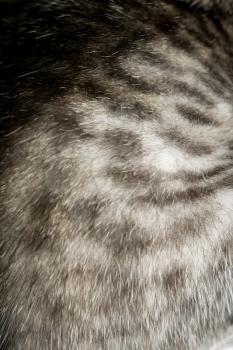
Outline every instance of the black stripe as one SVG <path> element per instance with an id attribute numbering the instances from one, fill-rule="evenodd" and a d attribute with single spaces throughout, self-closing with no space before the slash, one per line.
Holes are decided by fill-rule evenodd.
<path id="1" fill-rule="evenodd" d="M 199 155 L 197 156 L 211 154 L 213 150 L 210 146 L 204 143 L 202 144 L 199 142 L 189 139 L 188 135 L 184 135 L 181 131 L 174 129 L 170 129 L 170 130 L 163 132 L 161 132 L 161 137 L 166 139 L 170 142 L 176 145 L 180 148 L 181 148 L 186 152 L 192 155 Z"/>
<path id="2" fill-rule="evenodd" d="M 178 104 L 176 107 L 179 114 L 183 115 L 181 116 L 183 117 L 189 121 L 195 124 L 206 125 L 215 125 L 215 126 L 219 125 L 219 123 L 213 119 L 212 119 L 204 113 L 193 107 L 189 107 L 185 105 Z"/>
<path id="3" fill-rule="evenodd" d="M 190 203 L 194 204 L 196 200 L 197 201 L 206 198 L 214 193 L 216 189 L 214 187 L 210 186 L 208 187 L 199 186 L 195 187 L 191 187 L 186 190 L 181 192 L 169 193 L 161 193 L 157 191 L 151 192 L 146 195 L 140 196 L 138 196 L 136 200 L 141 203 L 144 204 L 148 204 L 157 207 L 171 206 L 177 203 L 181 203 L 183 202 Z"/>

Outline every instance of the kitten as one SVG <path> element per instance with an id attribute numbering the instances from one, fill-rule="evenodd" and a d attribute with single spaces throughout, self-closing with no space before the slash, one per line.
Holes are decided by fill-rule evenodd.
<path id="1" fill-rule="evenodd" d="M 0 29 L 0 94 L 0 155 L 0 350 L 177 350 L 226 349 L 232 340 L 233 292 L 232 268 L 233 246 L 233 24 L 231 13 L 233 1 L 111 0 L 41 0 L 2 7 Z"/>

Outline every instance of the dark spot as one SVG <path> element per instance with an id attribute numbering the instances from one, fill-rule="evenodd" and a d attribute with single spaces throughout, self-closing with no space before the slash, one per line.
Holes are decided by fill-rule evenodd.
<path id="1" fill-rule="evenodd" d="M 219 188 L 226 188 L 233 189 L 233 174 L 232 174 L 225 176 L 221 179 L 217 181 L 216 182 L 216 186 Z"/>
<path id="2" fill-rule="evenodd" d="M 163 192 L 150 191 L 148 194 L 140 196 L 137 197 L 137 201 L 158 207 L 170 206 L 180 202 L 192 202 L 203 199 L 204 198 L 209 196 L 213 193 L 215 189 L 210 186 L 208 187 L 198 186 L 196 187 L 191 187 L 186 190 L 187 191 L 178 192 L 170 193 L 172 192 L 167 193 Z"/>
<path id="3" fill-rule="evenodd" d="M 177 111 L 186 119 L 191 122 L 195 124 L 206 125 L 218 125 L 218 123 L 214 120 L 209 117 L 202 112 L 197 110 L 198 109 L 193 108 L 183 105 L 177 105 Z"/>
<path id="4" fill-rule="evenodd" d="M 71 140 L 76 140 L 77 138 L 82 141 L 87 141 L 95 137 L 90 132 L 86 130 L 83 122 L 85 117 L 85 113 L 81 112 L 77 112 L 67 108 L 61 107 L 55 107 L 53 111 L 53 115 L 55 119 L 56 127 L 53 132 L 59 136 L 55 139 L 56 145 L 61 145 L 61 146 Z"/>
<path id="5" fill-rule="evenodd" d="M 169 238 L 170 242 L 178 249 L 182 246 L 183 246 L 187 239 L 188 238 L 196 239 L 202 235 L 203 231 L 203 227 L 207 217 L 208 217 L 208 213 L 204 211 L 203 210 L 202 217 L 200 214 L 198 218 L 194 216 L 186 216 L 182 218 L 178 218 L 168 226 L 167 231 Z"/>
<path id="6" fill-rule="evenodd" d="M 202 83 L 207 87 L 210 91 L 218 96 L 224 96 L 224 89 L 227 87 L 228 83 L 226 79 L 220 75 L 216 69 L 217 68 L 213 69 L 215 70 L 211 69 L 211 74 L 209 74 L 207 78 L 206 76 L 199 74 L 198 80 Z"/>
<path id="7" fill-rule="evenodd" d="M 231 315 L 230 317 L 229 315 L 228 322 L 231 324 L 229 325 L 233 325 L 233 315 Z"/>
<path id="8" fill-rule="evenodd" d="M 200 144 L 202 143 L 192 141 L 189 137 L 184 135 L 179 131 L 174 129 L 170 129 L 169 131 L 163 132 L 161 136 L 184 150 L 186 152 L 192 155 L 207 155 L 212 153 L 212 149 L 209 145 L 205 144 Z"/>
<path id="9" fill-rule="evenodd" d="M 128 116 L 126 117 L 130 118 L 135 118 L 138 122 L 146 120 L 155 120 L 159 121 L 161 118 L 156 108 L 153 107 L 153 109 L 141 102 L 137 101 L 135 101 L 135 98 L 132 93 L 129 95 L 127 95 L 127 99 L 121 96 L 120 97 L 113 94 L 111 98 L 105 102 L 112 113 L 112 116 L 118 117 L 118 116 L 123 114 Z"/>
<path id="10" fill-rule="evenodd" d="M 96 99 L 101 97 L 104 98 L 104 97 L 108 97 L 108 90 L 107 86 L 106 86 L 99 81 L 96 81 L 96 79 L 92 79 L 87 77 L 86 78 L 83 83 L 82 81 L 79 83 L 80 87 L 80 93 L 87 97 Z"/>
<path id="11" fill-rule="evenodd" d="M 150 93 L 152 92 L 157 93 L 155 92 L 160 93 L 160 90 L 158 85 L 156 84 L 152 84 L 148 82 L 141 78 L 138 78 L 133 76 L 122 68 L 123 67 L 117 66 L 115 64 L 114 68 L 110 69 L 110 67 L 108 67 L 108 74 L 110 78 L 117 79 L 115 80 L 119 82 L 121 81 L 125 84 L 127 85 L 128 89 L 133 89 L 141 93 Z"/>
<path id="12" fill-rule="evenodd" d="M 174 80 L 171 81 L 167 83 L 174 88 L 174 91 L 177 95 L 177 93 L 181 94 L 190 98 L 194 98 L 195 99 L 203 105 L 212 106 L 213 104 L 212 100 L 197 88 L 193 86 L 190 86 L 188 83 L 180 81 Z"/>
<path id="13" fill-rule="evenodd" d="M 140 54 L 141 58 L 151 65 L 153 67 L 159 67 L 159 69 L 171 69 L 173 67 L 172 62 L 169 62 L 167 58 L 163 55 L 159 53 L 154 53 L 147 51 L 141 51 Z"/>
<path id="14" fill-rule="evenodd" d="M 228 146 L 230 151 L 233 151 L 233 141 L 232 139 L 229 143 L 228 141 Z"/>
<path id="15" fill-rule="evenodd" d="M 110 176 L 114 181 L 121 183 L 126 183 L 128 187 L 129 186 L 131 185 L 133 186 L 141 184 L 142 185 L 147 185 L 150 183 L 151 179 L 151 174 L 147 171 L 138 171 L 140 170 L 125 168 L 113 167 L 106 170 L 106 176 Z"/>
<path id="16" fill-rule="evenodd" d="M 193 183 L 197 182 L 202 181 L 204 180 L 205 182 L 214 177 L 220 176 L 229 170 L 233 169 L 233 164 L 225 164 L 227 165 L 217 166 L 212 168 L 212 169 L 204 171 L 200 173 L 186 172 L 179 172 L 181 173 L 177 174 L 177 178 L 181 178 L 185 181 L 187 181 Z M 217 183 L 215 183 L 217 186 L 219 179 L 216 179 Z"/>
<path id="17" fill-rule="evenodd" d="M 72 221 L 75 227 L 79 228 L 79 234 L 83 235 L 83 236 L 87 235 L 91 238 L 96 238 L 95 229 L 96 222 L 101 214 L 106 208 L 107 204 L 103 201 L 102 201 L 95 196 L 86 199 L 84 198 L 80 198 L 70 212 L 70 218 Z M 76 234 L 76 231 L 73 233 Z"/>
<path id="18" fill-rule="evenodd" d="M 175 32 L 176 32 L 179 27 L 179 25 L 178 21 L 174 21 L 171 17 L 172 16 L 168 16 L 164 13 L 165 14 L 160 13 L 160 15 L 157 19 L 155 23 L 156 28 L 161 32 L 165 34 L 167 34 L 170 32 L 174 33 Z"/>
<path id="19" fill-rule="evenodd" d="M 186 282 L 186 278 L 185 271 L 182 269 L 178 268 L 174 268 L 173 270 L 166 275 L 165 275 L 163 283 L 166 290 L 167 291 L 172 294 L 175 295 L 181 291 L 185 286 Z"/>
<path id="20" fill-rule="evenodd" d="M 53 214 L 54 209 L 57 203 L 57 199 L 52 193 L 48 191 L 44 191 L 38 198 L 34 198 L 34 202 L 31 202 L 30 206 L 31 210 L 30 217 L 30 224 L 27 229 L 28 233 L 26 236 L 25 244 L 27 244 L 28 248 L 37 250 L 40 249 L 49 249 L 52 243 L 50 233 L 52 226 L 51 222 Z"/>
<path id="21" fill-rule="evenodd" d="M 127 160 L 133 157 L 138 156 L 141 154 L 141 144 L 138 136 L 132 132 L 130 131 L 123 130 L 118 128 L 110 131 L 107 131 L 104 136 L 103 142 L 108 144 L 114 152 L 114 156 L 121 159 L 122 160 Z"/>
<path id="22" fill-rule="evenodd" d="M 12 326 L 10 323 L 13 321 L 5 315 L 4 314 L 3 310 L 1 308 L 0 313 L 1 313 L 0 320 L 0 350 L 10 350 L 13 348 L 14 338 L 12 332 L 13 327 Z"/>
<path id="23" fill-rule="evenodd" d="M 133 223 L 129 222 L 122 222 L 122 224 L 117 224 L 112 223 L 108 225 L 104 225 L 99 226 L 97 233 L 100 240 L 99 236 L 101 233 L 103 244 L 111 250 L 114 256 L 125 258 L 128 255 L 139 256 L 141 253 L 146 251 L 152 244 L 152 239 L 145 234 L 142 230 Z"/>
<path id="24" fill-rule="evenodd" d="M 185 38 L 184 36 L 180 35 L 173 35 L 175 36 L 170 35 L 169 38 L 173 45 L 178 48 L 178 49 L 183 50 L 190 53 L 190 52 L 195 53 L 195 47 L 189 37 Z"/>
<path id="25" fill-rule="evenodd" d="M 212 169 L 208 171 L 204 172 L 202 177 L 205 178 L 211 178 L 222 174 L 228 170 L 233 169 L 233 164 L 226 164 L 228 165 L 217 166 Z"/>

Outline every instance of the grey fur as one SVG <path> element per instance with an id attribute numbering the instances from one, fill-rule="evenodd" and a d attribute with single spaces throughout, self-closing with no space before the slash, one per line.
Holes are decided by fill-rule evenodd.
<path id="1" fill-rule="evenodd" d="M 181 1 L 161 0 L 76 0 L 40 1 L 21 6 L 4 6 L 1 12 L 0 31 L 1 93 L 0 120 L 0 348 L 10 350 L 184 350 L 224 349 L 232 334 L 233 296 L 233 78 L 233 25 L 231 17 L 224 15 L 231 8 L 231 2 L 218 3 L 222 8 L 214 6 L 208 12 L 206 6 L 218 2 L 205 2 L 199 11 Z"/>
<path id="2" fill-rule="evenodd" d="M 233 1 L 231 0 L 184 0 L 195 6 L 200 7 L 207 10 L 214 9 L 215 9 L 221 13 L 230 14 L 232 14 L 233 10 Z"/>

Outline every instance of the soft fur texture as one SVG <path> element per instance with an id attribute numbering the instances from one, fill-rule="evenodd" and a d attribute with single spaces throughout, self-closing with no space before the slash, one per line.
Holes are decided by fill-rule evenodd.
<path id="1" fill-rule="evenodd" d="M 170 0 L 41 0 L 23 5 L 1 7 L 0 38 L 0 165 L 0 350 L 224 350 L 231 343 L 233 308 L 233 106 L 233 22 L 229 12 L 232 2 L 206 1 L 196 10 L 194 3 Z"/>
<path id="2" fill-rule="evenodd" d="M 231 0 L 185 0 L 189 3 L 191 3 L 191 5 L 196 6 L 200 8 L 202 8 L 206 10 L 215 10 L 219 13 L 217 14 L 224 14 L 222 13 L 228 14 L 232 14 L 233 12 L 233 1 Z"/>

